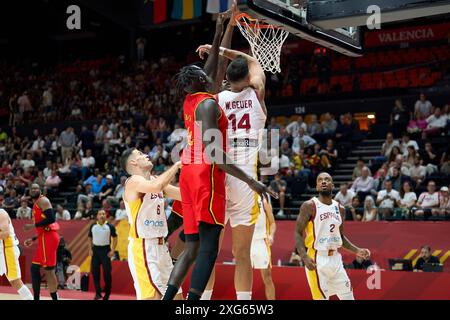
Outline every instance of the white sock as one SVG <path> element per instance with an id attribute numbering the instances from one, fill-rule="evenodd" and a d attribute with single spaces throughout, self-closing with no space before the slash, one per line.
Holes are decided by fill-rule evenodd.
<path id="1" fill-rule="evenodd" d="M 212 295 L 213 291 L 214 290 L 205 290 L 202 295 L 200 300 L 211 300 Z"/>
<path id="2" fill-rule="evenodd" d="M 34 298 L 29 288 L 24 285 L 22 285 L 22 286 L 18 291 L 18 293 L 22 299 L 23 300 L 33 300 Z"/>
<path id="3" fill-rule="evenodd" d="M 240 291 L 242 292 L 236 292 L 237 300 L 251 300 L 252 293 L 251 291 L 249 292 L 244 292 Z"/>

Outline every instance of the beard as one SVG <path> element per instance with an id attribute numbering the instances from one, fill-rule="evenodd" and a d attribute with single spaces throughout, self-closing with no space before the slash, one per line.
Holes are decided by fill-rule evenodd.
<path id="1" fill-rule="evenodd" d="M 320 195 L 324 197 L 331 197 L 332 193 L 332 191 L 330 190 L 323 190 L 319 192 L 319 196 Z"/>

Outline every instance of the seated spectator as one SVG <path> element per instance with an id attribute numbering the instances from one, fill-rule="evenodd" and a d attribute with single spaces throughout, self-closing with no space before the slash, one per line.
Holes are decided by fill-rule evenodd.
<path id="1" fill-rule="evenodd" d="M 66 272 L 72 260 L 72 255 L 70 251 L 66 248 L 66 244 L 64 239 L 61 235 L 60 239 L 59 244 L 57 251 L 57 256 L 56 263 L 57 261 L 56 269 L 56 273 L 58 281 L 58 289 L 60 289 L 64 290 L 67 276 Z"/>
<path id="2" fill-rule="evenodd" d="M 317 115 L 313 114 L 312 114 L 310 118 L 310 122 L 307 126 L 307 134 L 312 137 L 313 136 L 317 134 L 321 133 L 321 127 L 319 123 L 318 122 Z"/>
<path id="3" fill-rule="evenodd" d="M 48 177 L 47 178 L 45 182 L 45 187 L 46 187 L 48 192 L 52 195 L 54 195 L 57 193 L 59 186 L 60 185 L 62 181 L 60 177 L 57 174 L 56 170 L 53 170 L 51 175 Z"/>
<path id="4" fill-rule="evenodd" d="M 55 217 L 57 221 L 60 220 L 66 221 L 71 220 L 71 216 L 69 211 L 65 209 L 60 205 L 57 205 L 56 208 L 56 213 Z"/>
<path id="5" fill-rule="evenodd" d="M 35 183 L 39 185 L 41 189 L 44 189 L 45 187 L 46 178 L 44 176 L 43 171 L 38 171 L 38 176 L 34 179 L 33 183 Z"/>
<path id="6" fill-rule="evenodd" d="M 427 99 L 424 93 L 421 93 L 419 98 L 420 99 L 416 101 L 414 109 L 414 118 L 417 119 L 420 117 L 425 118 L 427 118 L 430 114 L 431 116 L 432 106 L 431 102 Z"/>
<path id="7" fill-rule="evenodd" d="M 427 245 L 423 245 L 421 249 L 420 256 L 417 260 L 416 263 L 413 268 L 414 272 L 423 272 L 423 267 L 425 263 L 436 264 L 440 264 L 440 262 L 438 258 L 434 256 L 431 255 L 431 247 Z"/>
<path id="8" fill-rule="evenodd" d="M 169 153 L 163 148 L 162 144 L 157 144 L 153 149 L 149 154 L 149 155 L 154 163 L 156 162 L 159 157 L 161 157 L 164 159 L 168 159 L 169 155 Z"/>
<path id="9" fill-rule="evenodd" d="M 94 210 L 92 206 L 92 202 L 87 202 L 86 205 L 86 209 L 82 219 L 83 220 L 89 219 L 90 220 L 95 220 L 97 215 L 96 211 Z"/>
<path id="10" fill-rule="evenodd" d="M 90 182 L 83 187 L 82 185 L 78 185 L 76 191 L 78 195 L 77 200 L 77 204 L 84 203 L 88 203 L 92 202 L 95 195 L 94 194 L 92 191 L 92 185 Z"/>
<path id="11" fill-rule="evenodd" d="M 377 197 L 378 193 L 384 186 L 384 181 L 385 181 L 387 177 L 385 169 L 385 167 L 381 167 L 377 172 L 376 176 L 378 177 L 374 178 L 374 183 L 371 193 L 375 198 Z"/>
<path id="12" fill-rule="evenodd" d="M 416 188 L 418 188 L 422 183 L 425 178 L 426 174 L 426 168 L 422 165 L 421 164 L 422 162 L 418 154 L 415 158 L 414 162 L 414 166 L 412 166 L 409 170 L 410 176 L 411 178 L 415 183 Z"/>
<path id="13" fill-rule="evenodd" d="M 106 179 L 102 177 L 104 176 L 100 174 L 99 173 L 96 177 L 96 178 L 92 183 L 92 192 L 94 195 L 98 195 L 101 193 L 102 189 L 106 184 Z"/>
<path id="14" fill-rule="evenodd" d="M 19 201 L 17 195 L 17 193 L 15 189 L 11 189 L 9 192 L 9 195 L 6 195 L 6 192 L 5 195 L 3 205 L 2 207 L 8 212 L 10 216 L 12 216 L 13 210 L 19 206 Z"/>
<path id="15" fill-rule="evenodd" d="M 113 206 L 115 206 L 119 205 L 120 200 L 121 201 L 124 189 L 125 184 L 127 177 L 125 176 L 121 176 L 120 181 L 120 182 L 116 187 L 112 196 L 108 196 L 107 199 Z"/>
<path id="16" fill-rule="evenodd" d="M 365 199 L 366 196 L 371 194 L 371 190 L 372 190 L 374 185 L 374 181 L 372 177 L 370 176 L 370 172 L 368 167 L 364 166 L 362 169 L 362 175 L 355 180 L 352 185 L 351 190 L 355 193 L 357 194 L 360 199 Z"/>
<path id="17" fill-rule="evenodd" d="M 363 216 L 364 210 L 364 209 L 358 196 L 354 196 L 352 200 L 352 204 L 350 208 L 346 212 L 346 220 L 361 221 Z"/>
<path id="18" fill-rule="evenodd" d="M 42 158 L 46 151 L 45 146 L 44 148 L 45 142 L 41 136 L 37 136 L 35 140 L 33 142 L 31 146 L 30 151 L 34 157 L 35 156 L 39 158 Z"/>
<path id="19" fill-rule="evenodd" d="M 431 179 L 428 183 L 427 188 L 428 191 L 421 194 L 420 195 L 417 202 L 417 208 L 414 212 L 415 217 L 427 217 L 432 215 L 432 209 L 437 209 L 440 204 L 439 194 L 436 190 L 436 183 Z"/>
<path id="20" fill-rule="evenodd" d="M 403 175 L 397 166 L 395 166 L 389 169 L 389 171 L 390 173 L 387 178 L 392 182 L 393 188 L 393 189 L 398 190 L 400 190 L 402 185 L 404 175 L 403 177 Z"/>
<path id="21" fill-rule="evenodd" d="M 440 172 L 445 175 L 450 175 L 450 152 L 445 152 L 442 156 L 441 161 L 441 165 Z"/>
<path id="22" fill-rule="evenodd" d="M 334 141 L 332 139 L 328 139 L 326 143 L 326 148 L 321 150 L 321 154 L 327 157 L 328 160 L 331 166 L 330 168 L 334 169 L 336 166 L 337 161 L 338 157 L 338 153 L 337 150 L 334 145 Z"/>
<path id="23" fill-rule="evenodd" d="M 394 211 L 398 212 L 399 215 L 405 218 L 409 218 L 411 209 L 416 205 L 417 197 L 415 192 L 413 192 L 412 186 L 410 182 L 409 181 L 405 181 L 402 186 L 401 190 L 400 191 L 400 198 L 397 202 L 397 206 L 399 207 L 394 210 Z"/>
<path id="24" fill-rule="evenodd" d="M 418 151 L 417 153 L 413 146 L 408 146 L 407 148 L 407 152 L 406 157 L 404 154 L 403 156 L 404 160 L 402 165 L 405 166 L 410 169 L 411 167 L 415 165 L 415 160 L 418 155 L 419 157 Z"/>
<path id="25" fill-rule="evenodd" d="M 396 99 L 395 101 L 395 105 L 390 116 L 390 123 L 391 129 L 395 137 L 398 137 L 401 132 L 405 130 L 408 123 L 410 117 L 407 110 L 405 108 L 402 103 L 402 99 Z"/>
<path id="26" fill-rule="evenodd" d="M 447 116 L 445 115 L 441 115 L 441 109 L 439 108 L 435 108 L 434 114 L 430 116 L 426 119 L 427 125 L 426 129 L 422 131 L 422 139 L 426 139 L 430 137 L 430 136 L 434 136 L 440 133 L 447 125 Z"/>
<path id="27" fill-rule="evenodd" d="M 28 203 L 26 200 L 22 200 L 21 202 L 21 206 L 17 209 L 16 218 L 19 219 L 31 219 L 32 217 L 32 209 L 28 207 Z"/>
<path id="28" fill-rule="evenodd" d="M 432 173 L 438 172 L 438 167 L 440 163 L 438 153 L 434 150 L 432 145 L 430 142 L 426 142 L 425 145 L 425 150 L 422 154 L 423 165 L 426 167 L 426 174 L 429 175 L 434 174 Z"/>
<path id="29" fill-rule="evenodd" d="M 288 157 L 290 159 L 293 154 L 293 150 L 290 148 L 289 143 L 287 140 L 283 140 L 281 144 L 280 150 L 281 154 L 282 154 Z"/>
<path id="30" fill-rule="evenodd" d="M 411 140 L 409 134 L 405 133 L 403 133 L 402 138 L 400 145 L 400 150 L 404 157 L 408 155 L 408 151 L 407 148 L 411 146 L 412 146 L 417 153 L 419 151 L 419 147 L 416 141 L 415 140 Z"/>
<path id="31" fill-rule="evenodd" d="M 395 159 L 395 161 L 390 163 L 389 166 L 388 175 L 392 177 L 394 168 L 396 168 L 400 172 L 402 176 L 410 176 L 409 168 L 407 166 L 403 165 L 403 156 L 400 154 L 398 154 Z"/>
<path id="32" fill-rule="evenodd" d="M 439 209 L 432 209 L 432 215 L 435 216 L 445 217 L 450 215 L 450 203 L 449 188 L 445 186 L 442 186 L 440 190 L 440 202 Z"/>
<path id="33" fill-rule="evenodd" d="M 415 134 L 420 133 L 424 130 L 426 129 L 427 125 L 426 118 L 421 114 L 419 114 L 415 120 L 410 120 L 407 127 L 407 132 L 411 134 Z"/>
<path id="34" fill-rule="evenodd" d="M 394 146 L 399 147 L 399 142 L 396 140 L 394 140 L 394 137 L 392 133 L 390 132 L 388 133 L 387 133 L 385 142 L 383 143 L 381 151 L 381 155 L 385 157 L 387 159 L 389 156 Z"/>
<path id="35" fill-rule="evenodd" d="M 26 156 L 26 159 L 20 161 L 20 165 L 23 169 L 27 169 L 35 167 L 35 162 L 32 158 L 32 153 L 28 152 Z"/>
<path id="36" fill-rule="evenodd" d="M 397 156 L 402 156 L 400 150 L 401 149 L 397 146 L 395 146 L 391 148 L 391 151 L 388 156 L 387 159 L 388 164 L 390 167 L 394 165 L 396 160 L 399 157 Z M 402 159 L 403 161 L 403 158 Z"/>
<path id="37" fill-rule="evenodd" d="M 87 219 L 85 217 L 86 209 L 84 203 L 80 202 L 78 205 L 77 210 L 74 216 L 74 220 L 83 220 Z M 83 219 L 84 218 L 86 219 Z"/>
<path id="38" fill-rule="evenodd" d="M 365 165 L 364 160 L 361 158 L 360 157 L 357 161 L 355 168 L 353 169 L 352 178 L 353 181 L 357 178 L 361 176 L 362 170 Z"/>
<path id="39" fill-rule="evenodd" d="M 286 181 L 283 179 L 281 174 L 277 172 L 274 179 L 270 184 L 269 188 L 274 192 L 279 194 L 279 199 L 280 209 L 277 214 L 278 215 L 282 215 L 284 214 L 285 196 L 287 185 Z"/>
<path id="40" fill-rule="evenodd" d="M 378 206 L 378 211 L 381 217 L 384 219 L 391 217 L 393 213 L 396 202 L 401 199 L 400 198 L 399 192 L 392 188 L 392 182 L 389 180 L 385 180 L 384 185 L 385 189 L 381 190 L 378 194 L 376 202 Z"/>
<path id="41" fill-rule="evenodd" d="M 370 196 L 366 196 L 364 203 L 362 221 L 367 222 L 373 221 L 377 220 L 377 207 L 376 207 L 374 199 Z"/>
<path id="42" fill-rule="evenodd" d="M 303 118 L 302 116 L 298 116 L 296 121 L 294 121 L 290 123 L 286 126 L 286 130 L 288 134 L 295 138 L 299 135 L 299 131 L 301 127 L 304 131 L 304 132 L 307 131 L 307 125 L 308 124 L 304 123 Z"/>
<path id="43" fill-rule="evenodd" d="M 87 149 L 86 152 L 85 157 L 84 155 L 81 159 L 82 165 L 82 180 L 86 180 L 85 179 L 91 172 L 92 169 L 95 165 L 95 159 L 92 155 L 92 151 L 91 149 Z"/>
<path id="44" fill-rule="evenodd" d="M 123 220 L 127 220 L 128 218 L 124 202 L 122 199 L 120 202 L 119 208 L 116 210 L 115 215 L 115 220 L 118 221 Z"/>
<path id="45" fill-rule="evenodd" d="M 106 180 L 105 184 L 101 187 L 101 191 L 95 198 L 94 196 L 94 200 L 99 200 L 97 201 L 101 202 L 109 196 L 112 195 L 115 187 L 113 180 L 113 176 L 109 174 L 109 175 L 106 176 Z M 93 191 L 95 194 L 94 190 Z"/>
<path id="46" fill-rule="evenodd" d="M 348 189 L 348 183 L 343 183 L 340 185 L 340 189 L 339 191 L 334 198 L 334 200 L 335 200 L 346 209 L 350 208 L 352 204 L 352 199 L 354 198 L 355 194 L 351 189 Z"/>
<path id="47" fill-rule="evenodd" d="M 112 207 L 108 201 L 107 200 L 103 200 L 102 202 L 102 206 L 101 210 L 105 211 L 106 218 L 108 219 L 112 217 L 111 213 L 112 209 Z"/>
<path id="48" fill-rule="evenodd" d="M 369 267 L 373 265 L 372 261 L 370 259 L 368 260 L 363 259 L 362 257 L 356 256 L 352 263 L 352 267 L 355 269 L 360 269 L 365 270 Z"/>
<path id="49" fill-rule="evenodd" d="M 274 130 L 280 130 L 281 126 L 277 123 L 277 118 L 272 116 L 270 120 L 270 124 L 267 126 L 267 130 L 269 131 Z"/>
<path id="50" fill-rule="evenodd" d="M 304 144 L 304 148 L 308 148 L 314 146 L 316 143 L 316 141 L 312 138 L 309 136 L 305 134 L 305 130 L 302 128 L 300 128 L 297 136 L 294 138 L 292 146 L 292 150 L 297 153 L 298 153 L 301 148 L 301 142 L 302 140 Z"/>

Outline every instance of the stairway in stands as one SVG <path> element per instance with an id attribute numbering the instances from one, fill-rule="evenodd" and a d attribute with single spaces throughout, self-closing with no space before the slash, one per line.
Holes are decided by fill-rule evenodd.
<path id="1" fill-rule="evenodd" d="M 333 179 L 335 186 L 333 192 L 334 196 L 339 190 L 340 183 L 351 182 L 353 170 L 356 165 L 357 160 L 361 157 L 365 161 L 366 165 L 369 165 L 371 159 L 380 155 L 382 145 L 384 141 L 383 139 L 366 139 L 357 145 L 355 149 L 351 151 L 350 156 L 345 159 L 341 159 L 338 163 L 333 175 Z M 317 192 L 313 189 L 309 189 L 306 193 L 302 194 L 299 199 L 292 200 L 289 208 L 286 208 L 284 216 L 277 215 L 276 218 L 280 220 L 289 220 L 296 219 L 300 207 L 303 202 L 308 200 L 312 197 L 317 195 Z M 274 214 L 278 213 L 278 208 L 274 208 Z"/>

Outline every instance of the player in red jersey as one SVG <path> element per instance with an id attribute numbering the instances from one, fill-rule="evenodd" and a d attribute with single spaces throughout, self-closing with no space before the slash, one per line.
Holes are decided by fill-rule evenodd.
<path id="1" fill-rule="evenodd" d="M 183 107 L 185 126 L 188 131 L 188 143 L 183 152 L 180 179 L 180 186 L 186 243 L 185 248 L 174 267 L 163 300 L 172 300 L 180 287 L 191 265 L 195 262 L 191 278 L 191 287 L 188 293 L 187 300 L 199 300 L 205 288 L 216 260 L 218 251 L 220 234 L 224 225 L 225 215 L 225 174 L 227 173 L 247 183 L 252 190 L 266 198 L 268 188 L 246 174 L 232 163 L 224 150 L 226 148 L 228 120 L 213 95 L 209 91 L 214 92 L 221 81 L 216 80 L 218 62 L 219 44 L 223 29 L 224 14 L 220 14 L 217 20 L 215 35 L 208 59 L 203 69 L 194 65 L 183 67 L 177 75 L 177 87 L 187 93 Z M 213 84 L 214 79 L 216 88 L 212 88 Z M 276 194 L 270 193 L 276 198 Z"/>
<path id="2" fill-rule="evenodd" d="M 53 300 L 58 300 L 57 293 L 57 280 L 55 272 L 57 250 L 59 245 L 60 238 L 58 232 L 59 226 L 55 221 L 55 214 L 49 199 L 41 194 L 40 188 L 38 184 L 32 184 L 30 190 L 30 196 L 35 201 L 32 209 L 34 224 L 26 224 L 23 231 L 29 231 L 36 227 L 37 236 L 27 239 L 24 244 L 27 247 L 31 246 L 34 240 L 38 239 L 38 245 L 32 263 L 31 270 L 32 284 L 35 300 L 40 300 L 40 294 L 41 277 L 40 268 L 43 267 L 50 294 Z"/>

